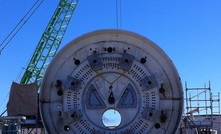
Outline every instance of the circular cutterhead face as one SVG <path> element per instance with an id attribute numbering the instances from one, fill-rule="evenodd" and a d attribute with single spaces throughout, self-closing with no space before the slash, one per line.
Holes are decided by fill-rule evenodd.
<path id="1" fill-rule="evenodd" d="M 178 74 L 173 64 L 166 54 L 157 46 L 152 42 L 144 37 L 130 32 L 119 30 L 100 30 L 84 35 L 74 40 L 64 47 L 51 62 L 44 76 L 40 93 L 40 110 L 44 125 L 49 133 L 80 133 L 109 134 L 126 133 L 130 134 L 161 133 L 175 133 L 178 127 L 182 115 L 183 103 L 183 99 L 182 88 Z"/>

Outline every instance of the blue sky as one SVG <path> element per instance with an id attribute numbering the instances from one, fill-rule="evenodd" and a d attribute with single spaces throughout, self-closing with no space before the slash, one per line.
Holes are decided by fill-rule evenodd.
<path id="1" fill-rule="evenodd" d="M 121 17 L 117 20 L 120 20 L 119 27 L 121 29 L 132 31 L 147 37 L 161 47 L 173 61 L 180 75 L 184 86 L 184 82 L 187 81 L 189 87 L 202 87 L 210 81 L 211 82 L 212 92 L 215 94 L 220 91 L 221 85 L 221 14 L 221 0 L 168 0 L 170 1 L 162 0 L 121 0 Z M 19 74 L 26 66 L 33 53 L 35 48 L 59 1 L 60 0 L 46 0 L 43 4 L 28 22 L 24 26 L 10 43 L 2 52 L 0 56 L 0 114 L 5 109 L 8 98 L 10 87 L 12 81 L 19 82 L 21 76 Z M 77 37 L 88 32 L 101 29 L 117 28 L 116 17 L 116 0 L 99 0 L 97 1 L 79 0 L 79 2 L 64 38 L 61 47 Z M 0 12 L 0 42 L 2 42 L 7 35 L 28 11 L 35 2 L 35 0 L 21 0 L 17 1 L 13 0 L 0 0 L 1 5 Z"/>

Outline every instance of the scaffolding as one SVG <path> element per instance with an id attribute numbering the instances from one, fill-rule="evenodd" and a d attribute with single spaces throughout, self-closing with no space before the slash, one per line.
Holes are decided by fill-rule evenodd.
<path id="1" fill-rule="evenodd" d="M 182 124 L 181 122 L 180 133 L 183 134 L 204 134 L 221 133 L 221 129 L 220 106 L 220 94 L 214 95 L 212 94 L 211 90 L 210 81 L 208 86 L 204 85 L 204 87 L 202 88 L 188 88 L 187 86 L 187 82 L 185 82 L 185 101 L 186 101 L 185 105 L 186 109 L 184 114 Z"/>

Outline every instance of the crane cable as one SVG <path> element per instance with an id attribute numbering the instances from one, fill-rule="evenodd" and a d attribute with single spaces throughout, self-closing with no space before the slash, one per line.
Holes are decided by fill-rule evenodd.
<path id="1" fill-rule="evenodd" d="M 4 49 L 9 43 L 13 38 L 20 30 L 24 25 L 31 17 L 33 15 L 43 2 L 45 0 L 41 0 L 40 4 L 39 1 L 40 0 L 37 0 L 34 4 L 24 16 L 20 21 L 13 29 L 4 40 L 0 45 L 0 48 L 3 44 L 5 45 L 1 48 L 0 53 L 1 56 L 1 53 Z M 8 93 L 0 105 L 1 108 L 6 99 L 9 95 L 9 93 Z M 1 117 L 6 111 L 6 109 L 0 116 Z M 5 41 L 8 40 L 7 42 Z"/>
<path id="2" fill-rule="evenodd" d="M 40 0 L 37 0 L 34 4 L 24 16 L 20 21 L 7 36 L 0 45 L 0 48 L 2 45 L 2 48 L 0 50 L 0 56 L 2 52 L 9 43 L 14 37 L 21 29 L 25 24 L 31 17 L 33 15 L 43 2 L 45 0 L 41 0 L 40 4 L 39 1 Z"/>
<path id="3" fill-rule="evenodd" d="M 9 95 L 9 93 L 8 93 L 3 100 L 0 105 L 0 109 L 1 108 L 4 102 L 5 102 Z"/>
<path id="4" fill-rule="evenodd" d="M 119 0 L 119 2 L 118 4 L 118 0 L 116 0 L 116 23 L 117 29 L 122 28 L 121 15 L 121 0 Z"/>

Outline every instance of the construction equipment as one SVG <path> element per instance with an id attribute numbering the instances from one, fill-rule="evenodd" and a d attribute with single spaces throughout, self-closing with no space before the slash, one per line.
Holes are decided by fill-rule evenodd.
<path id="1" fill-rule="evenodd" d="M 79 0 L 60 0 L 60 1 L 57 7 L 42 36 L 34 52 L 32 57 L 21 79 L 20 84 L 28 84 L 37 81 L 39 86 L 41 82 L 40 82 L 49 63 L 55 55 L 60 45 L 65 33 L 69 23 L 77 5 Z M 6 110 L 0 115 L 2 116 L 8 110 Z"/>
<path id="2" fill-rule="evenodd" d="M 182 116 L 183 106 L 183 95 L 181 81 L 177 71 L 175 67 L 167 55 L 155 44 L 147 38 L 132 32 L 120 30 L 99 30 L 81 36 L 71 42 L 62 49 L 53 59 L 48 67 L 43 79 L 39 96 L 39 107 L 44 127 L 48 133 L 78 133 L 109 134 L 150 134 L 160 133 L 175 134 L 178 128 Z"/>
<path id="3" fill-rule="evenodd" d="M 46 69 L 49 63 L 52 59 L 56 53 L 60 45 L 67 28 L 70 21 L 73 13 L 77 5 L 78 1 L 79 0 L 61 0 L 58 5 L 53 15 L 40 40 L 30 61 L 26 69 L 25 70 L 24 74 L 21 79 L 20 84 L 24 84 L 33 83 L 34 81 L 38 81 L 40 85 L 40 80 L 41 80 Z"/>

